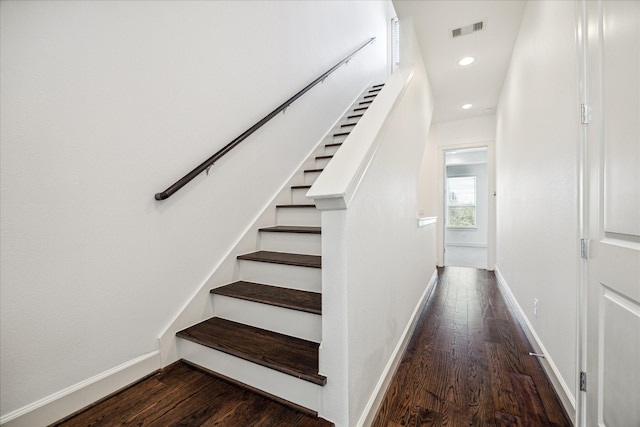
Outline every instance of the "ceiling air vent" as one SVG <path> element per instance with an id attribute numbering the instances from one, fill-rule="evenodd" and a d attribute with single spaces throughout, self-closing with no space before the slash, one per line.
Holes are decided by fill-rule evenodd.
<path id="1" fill-rule="evenodd" d="M 481 21 L 473 24 L 468 25 L 458 28 L 452 30 L 451 32 L 453 38 L 463 36 L 478 31 L 483 30 L 485 26 L 485 21 Z"/>

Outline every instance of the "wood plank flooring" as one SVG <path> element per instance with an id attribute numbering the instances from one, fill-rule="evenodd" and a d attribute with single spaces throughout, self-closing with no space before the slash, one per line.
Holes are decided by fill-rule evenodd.
<path id="1" fill-rule="evenodd" d="M 373 422 L 372 427 L 423 426 L 567 426 L 572 425 L 547 377 L 536 358 L 527 354 L 532 350 L 513 313 L 501 294 L 493 273 L 471 268 L 448 267 L 439 271 L 439 280 L 422 313 L 416 329 Z"/>
<path id="2" fill-rule="evenodd" d="M 105 400 L 96 404 L 68 419 L 55 423 L 50 427 L 87 427 L 131 425 L 150 427 L 185 426 L 219 426 L 223 427 L 256 426 L 329 427 L 331 423 L 296 411 L 257 394 L 210 375 L 185 363 L 178 363 Z"/>
<path id="3" fill-rule="evenodd" d="M 216 295 L 222 295 L 235 298 L 297 310 L 315 314 L 321 315 L 322 294 L 318 293 L 249 282 L 243 281 L 239 281 L 213 289 L 209 292 Z"/>
<path id="4" fill-rule="evenodd" d="M 318 374 L 318 352 L 319 344 L 317 343 L 289 336 L 216 317 L 214 317 L 178 332 L 177 336 L 270 368 L 319 385 L 324 385 L 327 380 L 325 376 Z"/>
<path id="5" fill-rule="evenodd" d="M 238 256 L 236 259 L 279 264 L 299 266 L 317 268 L 321 268 L 321 256 L 291 253 L 264 251 L 255 252 Z M 296 205 L 288 205 L 291 206 L 298 206 Z"/>
<path id="6" fill-rule="evenodd" d="M 439 270 L 439 282 L 422 312 L 416 329 L 373 422 L 373 427 L 428 426 L 572 426 L 537 359 L 527 354 L 531 349 L 511 310 L 500 293 L 493 273 L 476 269 L 449 267 Z M 54 426 L 108 426 L 123 425 L 156 426 L 330 426 L 329 422 L 309 416 L 182 363 L 172 366 Z"/>

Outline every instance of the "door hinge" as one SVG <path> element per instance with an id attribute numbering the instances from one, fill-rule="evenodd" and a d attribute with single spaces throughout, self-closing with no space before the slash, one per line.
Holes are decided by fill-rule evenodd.
<path id="1" fill-rule="evenodd" d="M 581 115 L 580 113 L 581 119 L 581 124 L 586 124 L 590 123 L 591 113 L 591 109 L 589 105 L 585 104 L 581 104 Z"/>
<path id="2" fill-rule="evenodd" d="M 580 373 L 579 382 L 579 387 L 580 391 L 586 392 L 587 390 L 587 376 L 586 372 L 581 371 Z"/>
<path id="3" fill-rule="evenodd" d="M 589 240 L 587 239 L 581 239 L 581 258 L 586 259 L 590 258 L 589 257 Z"/>

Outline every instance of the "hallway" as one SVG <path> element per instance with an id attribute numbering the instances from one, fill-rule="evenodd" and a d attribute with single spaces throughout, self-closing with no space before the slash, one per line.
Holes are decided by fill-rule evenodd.
<path id="1" fill-rule="evenodd" d="M 494 273 L 470 268 L 445 267 L 440 269 L 438 282 L 422 313 L 416 329 L 374 420 L 373 427 L 424 426 L 460 426 L 464 425 L 485 426 L 567 426 L 571 425 L 554 390 L 537 360 L 527 354 L 532 350 L 511 309 L 500 292 Z"/>

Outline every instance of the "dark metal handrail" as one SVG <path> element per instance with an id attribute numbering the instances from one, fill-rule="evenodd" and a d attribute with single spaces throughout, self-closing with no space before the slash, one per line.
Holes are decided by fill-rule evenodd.
<path id="1" fill-rule="evenodd" d="M 321 82 L 342 65 L 346 63 L 356 54 L 367 45 L 374 42 L 375 38 L 374 36 L 358 48 L 304 88 L 286 101 L 239 136 L 230 142 L 179 180 L 162 192 L 155 194 L 155 200 L 164 200 L 168 198 L 198 175 L 212 166 L 218 160 L 274 117 L 287 108 L 295 101 L 316 85 Z"/>

